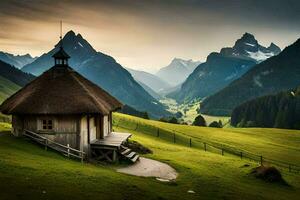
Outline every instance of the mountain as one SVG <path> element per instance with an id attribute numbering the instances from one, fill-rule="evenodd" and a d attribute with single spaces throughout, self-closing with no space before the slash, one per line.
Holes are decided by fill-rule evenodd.
<path id="1" fill-rule="evenodd" d="M 137 82 L 143 83 L 142 87 L 144 85 L 145 85 L 152 89 L 153 91 L 157 93 L 163 90 L 171 87 L 169 84 L 158 77 L 157 76 L 147 72 L 126 68 Z M 146 90 L 146 91 L 148 90 L 144 87 Z"/>
<path id="2" fill-rule="evenodd" d="M 158 100 L 162 97 L 161 95 L 157 93 L 151 88 L 142 82 L 140 82 L 138 81 L 139 84 L 153 97 Z"/>
<path id="3" fill-rule="evenodd" d="M 69 65 L 75 69 L 79 69 L 80 65 L 83 65 L 84 63 L 94 59 L 99 59 L 99 56 L 103 58 L 102 64 L 106 62 L 109 63 L 113 63 L 116 61 L 111 57 L 96 51 L 80 34 L 76 35 L 73 31 L 69 31 L 64 37 L 62 41 L 65 51 L 72 57 L 69 61 Z M 59 46 L 58 43 L 52 50 L 44 54 L 37 59 L 33 62 L 23 67 L 22 71 L 31 73 L 37 76 L 50 68 L 54 65 L 54 61 L 52 56 L 57 50 Z"/>
<path id="4" fill-rule="evenodd" d="M 209 97 L 202 102 L 200 110 L 202 113 L 218 115 L 230 115 L 232 110 L 239 105 L 249 100 L 262 96 L 276 93 L 281 91 L 293 89 L 300 85 L 300 39 L 293 44 L 285 49 L 278 55 L 270 58 L 254 67 L 241 77 L 217 93 Z"/>
<path id="5" fill-rule="evenodd" d="M 161 117 L 169 114 L 165 109 L 165 107 L 149 94 L 136 82 L 128 71 L 123 68 L 120 64 L 116 62 L 114 58 L 97 51 L 79 34 L 76 35 L 73 31 L 69 31 L 64 37 L 62 41 L 65 51 L 72 57 L 69 61 L 69 65 L 85 77 L 101 87 L 117 98 L 125 104 L 132 107 L 137 110 L 149 112 L 151 117 Z M 32 73 L 39 76 L 40 74 L 54 65 L 54 61 L 51 56 L 58 50 L 59 46 L 58 44 L 49 52 L 44 54 L 32 63 L 27 65 L 22 68 L 23 71 Z"/>
<path id="6" fill-rule="evenodd" d="M 265 47 L 259 44 L 258 42 L 253 35 L 249 33 L 245 33 L 241 38 L 236 41 L 235 45 L 231 48 L 223 48 L 220 53 L 225 56 L 231 56 L 240 58 L 245 59 L 250 59 L 255 61 L 259 63 L 275 55 L 280 54 L 281 50 L 278 46 L 273 43 L 271 43 L 269 47 Z"/>
<path id="7" fill-rule="evenodd" d="M 200 63 L 199 61 L 187 60 L 180 59 L 178 58 L 174 58 L 169 65 L 160 69 L 156 74 L 156 76 L 157 76 L 166 82 L 173 87 L 178 85 L 185 81 L 185 80 L 193 71 Z"/>
<path id="8" fill-rule="evenodd" d="M 255 65 L 265 59 L 271 56 L 276 55 L 281 51 L 277 46 L 272 43 L 268 48 L 261 46 L 254 37 L 254 36 L 246 32 L 241 38 L 237 40 L 232 48 L 227 47 L 221 49 L 220 53 L 215 52 L 210 54 L 207 58 L 206 62 L 199 65 L 193 72 L 186 80 L 182 85 L 180 90 L 172 93 L 167 96 L 174 98 L 179 102 L 188 101 L 199 98 L 201 99 L 211 95 L 217 92 L 225 87 L 233 81 L 240 77 L 244 74 Z"/>
<path id="9" fill-rule="evenodd" d="M 248 101 L 237 107 L 232 111 L 231 120 L 231 125 L 235 126 L 244 127 L 260 127 L 279 128 L 296 129 L 300 129 L 300 86 L 298 89 L 290 91 L 282 92 L 275 95 L 269 95 L 252 100 Z"/>
<path id="10" fill-rule="evenodd" d="M 203 98 L 212 94 L 220 90 L 234 80 L 239 77 L 256 64 L 254 61 L 239 58 L 229 57 L 223 55 L 218 53 L 211 53 L 207 58 L 206 62 L 198 66 L 195 70 L 187 79 L 182 85 L 180 90 L 175 91 L 167 96 L 174 98 L 179 102 L 190 101 L 196 98 Z"/>
<path id="11" fill-rule="evenodd" d="M 14 93 L 22 87 L 31 81 L 35 78 L 33 75 L 25 73 L 18 69 L 0 60 L 0 102 L 1 102 Z"/>
<path id="12" fill-rule="evenodd" d="M 32 56 L 28 54 L 24 55 L 15 55 L 7 53 L 0 51 L 0 60 L 14 66 L 15 67 L 19 69 L 28 64 L 33 62 L 36 58 L 30 57 Z"/>

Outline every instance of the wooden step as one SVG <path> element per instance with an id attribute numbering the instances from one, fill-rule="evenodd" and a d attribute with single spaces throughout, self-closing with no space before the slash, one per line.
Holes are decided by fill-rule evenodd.
<path id="1" fill-rule="evenodd" d="M 131 149 L 127 149 L 123 151 L 120 153 L 123 155 L 129 154 L 130 151 L 131 153 Z"/>
<path id="2" fill-rule="evenodd" d="M 131 152 L 130 154 L 126 155 L 125 156 L 130 159 L 137 154 L 135 153 L 137 152 Z"/>
<path id="3" fill-rule="evenodd" d="M 120 153 L 132 162 L 135 163 L 138 159 L 139 161 L 139 157 L 140 157 L 137 153 L 133 151 L 129 148 L 122 145 L 121 148 L 121 149 Z"/>
<path id="4" fill-rule="evenodd" d="M 139 159 L 139 155 L 137 153 L 133 158 L 129 159 L 134 163 Z"/>
<path id="5" fill-rule="evenodd" d="M 129 149 L 129 148 L 122 145 L 121 144 L 121 148 L 124 149 Z"/>

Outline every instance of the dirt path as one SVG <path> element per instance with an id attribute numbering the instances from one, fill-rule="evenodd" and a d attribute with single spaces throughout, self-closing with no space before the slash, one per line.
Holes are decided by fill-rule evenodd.
<path id="1" fill-rule="evenodd" d="M 178 174 L 177 173 L 173 168 L 166 164 L 158 161 L 146 158 L 141 157 L 139 161 L 132 165 L 127 167 L 118 169 L 117 171 L 119 172 L 137 176 L 148 177 L 156 177 L 158 180 L 163 181 L 168 181 L 175 180 Z"/>

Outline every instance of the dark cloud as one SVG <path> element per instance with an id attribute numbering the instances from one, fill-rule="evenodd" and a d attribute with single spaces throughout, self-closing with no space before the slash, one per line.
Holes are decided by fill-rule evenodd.
<path id="1" fill-rule="evenodd" d="M 130 12 L 134 14 L 149 14 L 162 13 L 169 14 L 175 11 L 178 16 L 193 12 L 200 14 L 201 15 L 202 12 L 226 15 L 232 18 L 243 18 L 250 21 L 264 18 L 268 20 L 272 19 L 282 21 L 286 21 L 286 23 L 295 22 L 299 22 L 300 18 L 300 0 L 218 0 L 138 0 L 112 0 L 108 1 L 94 0 L 50 0 L 52 1 L 46 0 L 1 0 L 0 5 L 1 14 L 8 15 L 18 16 L 26 18 L 31 18 L 32 16 L 47 17 L 47 16 L 62 12 L 69 7 L 78 7 L 84 9 L 98 10 L 102 7 L 122 12 Z M 152 15 L 153 19 L 157 17 L 156 15 Z"/>
<path id="2" fill-rule="evenodd" d="M 26 49 L 34 49 L 34 45 L 39 46 L 35 52 L 45 51 L 41 47 L 51 48 L 53 44 L 47 46 L 46 42 L 52 41 L 56 36 L 53 32 L 57 31 L 58 21 L 62 19 L 69 27 L 83 31 L 83 35 L 89 34 L 91 40 L 96 47 L 106 50 L 110 54 L 115 54 L 127 60 L 129 64 L 135 59 L 141 59 L 131 65 L 143 65 L 143 61 L 149 65 L 155 65 L 154 60 L 167 65 L 168 59 L 176 56 L 203 60 L 210 51 L 218 51 L 221 47 L 231 45 L 245 31 L 253 33 L 264 43 L 274 42 L 284 47 L 289 44 L 300 36 L 300 0 L 294 0 L 104 0 L 0 0 L 0 49 L 16 50 L 16 41 L 26 40 L 26 44 L 20 44 L 20 49 L 32 41 L 32 45 Z M 144 54 L 139 50 L 134 49 L 137 45 L 143 49 Z M 152 56 L 159 56 L 155 59 L 148 58 L 150 51 Z M 156 53 L 158 45 L 161 52 Z M 9 44 L 14 44 L 13 48 L 9 48 Z M 135 58 L 128 57 L 135 54 Z"/>

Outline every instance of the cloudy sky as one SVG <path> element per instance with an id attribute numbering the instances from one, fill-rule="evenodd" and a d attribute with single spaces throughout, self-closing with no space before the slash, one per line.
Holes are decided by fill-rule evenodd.
<path id="1" fill-rule="evenodd" d="M 124 66 L 153 72 L 159 68 L 165 66 L 175 57 L 205 61 L 207 55 L 213 51 L 219 51 L 221 47 L 230 46 L 245 32 L 251 32 L 263 45 L 268 46 L 272 41 L 282 48 L 290 44 L 300 37 L 300 0 L 294 0 L 169 0 L 116 0 L 98 1 L 86 0 L 82 1 L 76 0 L 0 0 L 0 51 L 5 51 L 17 54 L 23 54 L 28 53 L 37 56 L 52 49 L 59 36 L 59 21 L 64 20 L 64 33 L 71 29 L 80 34 L 92 44 L 94 48 L 113 57 Z"/>

